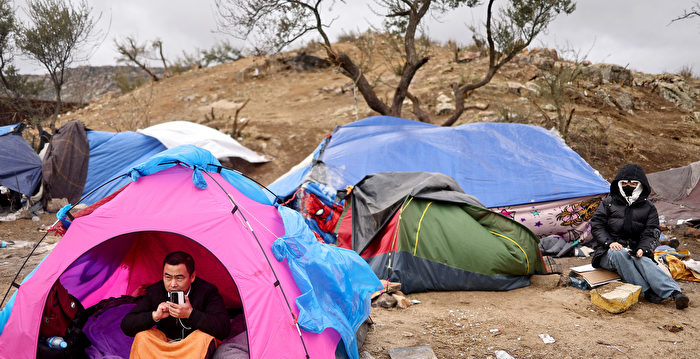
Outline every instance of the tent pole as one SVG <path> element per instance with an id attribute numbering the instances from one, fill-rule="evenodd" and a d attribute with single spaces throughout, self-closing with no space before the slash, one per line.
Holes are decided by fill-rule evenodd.
<path id="1" fill-rule="evenodd" d="M 47 231 L 43 236 L 34 246 L 31 250 L 18 270 L 16 274 L 10 284 L 0 304 L 0 309 L 4 305 L 8 295 L 14 285 L 19 289 L 19 286 L 16 281 L 27 262 L 32 255 L 48 234 Z M 56 224 L 59 221 L 57 220 L 52 226 Z"/>

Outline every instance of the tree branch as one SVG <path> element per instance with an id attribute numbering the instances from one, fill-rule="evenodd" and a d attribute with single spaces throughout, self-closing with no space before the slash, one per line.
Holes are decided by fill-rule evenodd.
<path id="1" fill-rule="evenodd" d="M 406 95 L 412 102 L 412 106 L 413 108 L 412 112 L 416 115 L 419 121 L 423 122 L 430 123 L 430 115 L 421 109 L 421 105 L 419 99 L 415 96 L 409 92 L 407 92 Z"/>

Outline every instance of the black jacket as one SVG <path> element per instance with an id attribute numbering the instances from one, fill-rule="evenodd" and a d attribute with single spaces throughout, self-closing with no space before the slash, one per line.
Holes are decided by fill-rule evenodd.
<path id="1" fill-rule="evenodd" d="M 610 196 L 602 200 L 591 220 L 591 230 L 596 247 L 593 256 L 592 263 L 593 267 L 599 267 L 600 259 L 607 251 L 611 243 L 617 242 L 631 250 L 632 254 L 636 253 L 638 249 L 642 249 L 645 256 L 653 259 L 653 251 L 657 246 L 660 233 L 658 214 L 656 208 L 647 198 L 651 191 L 650 185 L 642 168 L 635 164 L 628 164 L 621 169 L 610 185 Z M 620 192 L 618 185 L 619 180 L 639 180 L 644 188 L 637 199 L 630 206 Z"/>
<path id="2" fill-rule="evenodd" d="M 197 329 L 209 334 L 222 341 L 229 335 L 230 327 L 229 318 L 223 300 L 216 287 L 200 278 L 196 278 L 193 282 L 188 296 L 193 309 L 189 319 L 181 319 L 183 325 L 192 329 L 184 329 L 177 318 L 167 317 L 156 323 L 152 317 L 152 313 L 160 303 L 168 300 L 167 292 L 162 281 L 156 282 L 148 287 L 145 294 L 137 299 L 136 305 L 124 318 L 121 323 L 121 329 L 128 336 L 135 336 L 138 332 L 146 330 L 155 326 L 171 339 L 182 339 Z"/>

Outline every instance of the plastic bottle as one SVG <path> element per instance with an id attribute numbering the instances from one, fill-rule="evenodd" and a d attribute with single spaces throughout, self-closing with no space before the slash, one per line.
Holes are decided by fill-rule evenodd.
<path id="1" fill-rule="evenodd" d="M 46 340 L 48 345 L 50 348 L 59 349 L 65 349 L 67 346 L 67 344 L 62 337 L 58 336 L 54 336 L 52 337 L 51 337 Z"/>
<path id="2" fill-rule="evenodd" d="M 590 289 L 586 281 L 582 279 L 574 277 L 570 277 L 570 280 L 571 286 L 584 290 Z"/>

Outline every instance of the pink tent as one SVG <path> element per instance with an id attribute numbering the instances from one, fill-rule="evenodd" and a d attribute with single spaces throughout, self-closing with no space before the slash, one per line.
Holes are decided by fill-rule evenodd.
<path id="1" fill-rule="evenodd" d="M 271 250 L 272 242 L 286 233 L 278 208 L 249 199 L 217 173 L 206 174 L 207 189 L 199 189 L 193 185 L 193 169 L 176 166 L 141 178 L 125 187 L 122 191 L 88 215 L 75 219 L 64 236 L 31 277 L 17 291 L 13 310 L 0 336 L 0 358 L 31 358 L 35 356 L 41 315 L 51 286 L 57 279 L 87 307 L 107 298 L 130 293 L 140 285 L 160 281 L 162 260 L 167 253 L 174 250 L 184 250 L 194 255 L 197 275 L 217 285 L 228 306 L 242 308 L 246 319 L 251 358 L 304 358 L 307 351 L 311 358 L 333 358 L 341 336 L 334 329 L 327 329 L 319 334 L 298 331 L 288 305 L 296 315 L 300 312 L 294 300 L 301 292 L 292 277 L 287 261 L 276 261 Z M 230 195 L 238 206 L 233 205 L 226 193 Z M 249 226 L 258 238 L 257 242 Z"/>

